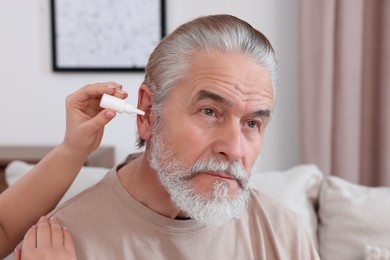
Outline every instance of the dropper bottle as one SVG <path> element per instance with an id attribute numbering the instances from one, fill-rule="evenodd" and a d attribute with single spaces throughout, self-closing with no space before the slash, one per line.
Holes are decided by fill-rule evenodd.
<path id="1" fill-rule="evenodd" d="M 136 108 L 130 104 L 128 103 L 123 99 L 118 98 L 114 96 L 106 94 L 103 94 L 103 95 L 100 102 L 100 107 L 104 108 L 111 109 L 119 113 L 123 113 L 124 112 L 130 114 L 134 113 L 137 114 L 141 115 L 145 115 L 145 112 Z"/>

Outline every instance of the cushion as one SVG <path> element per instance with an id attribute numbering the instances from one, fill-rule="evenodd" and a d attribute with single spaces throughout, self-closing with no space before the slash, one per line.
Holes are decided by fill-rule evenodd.
<path id="1" fill-rule="evenodd" d="M 102 179 L 109 170 L 110 169 L 98 167 L 85 166 L 81 168 L 79 173 L 74 181 L 59 203 L 59 205 L 71 198 L 83 190 L 93 185 Z M 22 161 L 14 160 L 8 164 L 5 170 L 5 176 L 7 185 L 9 186 L 13 184 L 23 176 L 36 165 L 30 164 Z"/>
<path id="2" fill-rule="evenodd" d="M 366 245 L 373 245 L 377 248 L 390 249 L 390 212 L 389 208 L 390 196 L 390 188 L 380 187 L 367 187 L 354 184 L 337 177 L 327 177 L 323 183 L 321 189 L 319 203 L 319 231 L 320 251 L 321 259 L 341 259 L 345 260 L 354 259 L 365 259 Z"/>
<path id="3" fill-rule="evenodd" d="M 383 248 L 376 247 L 371 245 L 365 245 L 365 260 L 389 260 L 390 258 L 390 250 Z"/>
<path id="4" fill-rule="evenodd" d="M 284 171 L 277 171 L 261 173 L 253 173 L 249 184 L 254 188 L 257 189 L 274 198 L 296 213 L 306 227 L 308 232 L 318 249 L 317 236 L 317 227 L 318 223 L 316 211 L 317 201 L 319 194 L 322 178 L 323 180 L 323 175 L 317 167 L 313 165 L 300 165 Z"/>

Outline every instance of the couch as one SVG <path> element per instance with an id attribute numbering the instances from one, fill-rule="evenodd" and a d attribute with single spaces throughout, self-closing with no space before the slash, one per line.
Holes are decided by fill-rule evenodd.
<path id="1" fill-rule="evenodd" d="M 322 259 L 329 260 L 352 260 L 363 259 L 367 260 L 380 259 L 390 259 L 390 188 L 384 187 L 372 188 L 353 184 L 337 177 L 325 176 L 315 165 L 300 165 L 287 170 L 257 173 L 254 169 L 250 183 L 253 188 L 260 190 L 272 197 L 296 213 L 306 227 L 316 246 Z M 108 168 L 84 166 L 69 190 L 65 195 L 60 204 L 84 189 L 99 181 L 107 172 Z M 11 185 L 34 166 L 22 161 L 12 161 L 5 170 L 7 184 Z"/>

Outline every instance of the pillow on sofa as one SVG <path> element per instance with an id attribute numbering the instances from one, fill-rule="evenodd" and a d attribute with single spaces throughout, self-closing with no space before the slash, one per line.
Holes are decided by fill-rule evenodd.
<path id="1" fill-rule="evenodd" d="M 389 260 L 390 258 L 390 250 L 369 245 L 366 245 L 365 248 L 365 256 L 364 260 Z"/>
<path id="2" fill-rule="evenodd" d="M 319 203 L 319 233 L 320 251 L 321 259 L 343 259 L 347 260 L 352 259 L 364 259 L 365 255 L 366 245 L 371 245 L 375 247 L 390 250 L 390 212 L 389 208 L 390 196 L 390 188 L 380 187 L 375 188 L 358 185 L 351 183 L 337 177 L 327 177 L 324 181 L 321 188 Z"/>
<path id="3" fill-rule="evenodd" d="M 59 205 L 66 201 L 85 189 L 93 185 L 102 179 L 109 170 L 110 169 L 99 167 L 83 166 L 79 173 L 74 181 L 59 203 Z M 22 161 L 14 160 L 8 164 L 5 170 L 5 177 L 7 185 L 10 186 L 13 184 L 23 176 L 31 169 L 36 165 L 30 164 Z"/>
<path id="4" fill-rule="evenodd" d="M 319 194 L 322 178 L 323 180 L 323 175 L 317 167 L 313 165 L 300 165 L 285 171 L 280 171 L 260 173 L 253 173 L 249 184 L 254 188 L 257 189 L 274 198 L 293 211 L 299 216 L 318 249 L 317 236 L 317 227 L 318 223 L 316 211 L 317 201 Z"/>

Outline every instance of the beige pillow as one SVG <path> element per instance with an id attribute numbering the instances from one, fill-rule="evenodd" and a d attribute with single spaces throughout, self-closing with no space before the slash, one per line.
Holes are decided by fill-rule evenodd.
<path id="1" fill-rule="evenodd" d="M 320 192 L 319 211 L 319 238 L 321 259 L 328 260 L 341 259 L 345 260 L 354 259 L 365 259 L 365 245 L 374 245 L 379 248 L 390 248 L 390 188 L 381 187 L 373 188 L 353 184 L 337 177 L 327 177 L 324 181 Z"/>
<path id="2" fill-rule="evenodd" d="M 317 247 L 317 227 L 318 223 L 317 219 L 316 208 L 321 182 L 323 175 L 317 167 L 313 165 L 300 165 L 285 171 L 280 171 L 261 173 L 252 174 L 250 185 L 255 188 L 274 198 L 293 211 L 297 214 L 307 228 L 308 232 Z"/>
<path id="3" fill-rule="evenodd" d="M 370 245 L 365 245 L 365 256 L 364 260 L 390 260 L 390 250 L 386 249 L 387 248 L 382 248 Z"/>
<path id="4" fill-rule="evenodd" d="M 93 185 L 102 179 L 109 170 L 110 169 L 98 167 L 85 166 L 81 168 L 79 173 L 74 181 L 59 203 L 59 205 L 66 201 L 85 189 Z M 7 185 L 9 186 L 13 184 L 26 174 L 26 173 L 36 165 L 30 164 L 22 161 L 16 160 L 8 164 L 5 170 L 5 176 Z"/>

